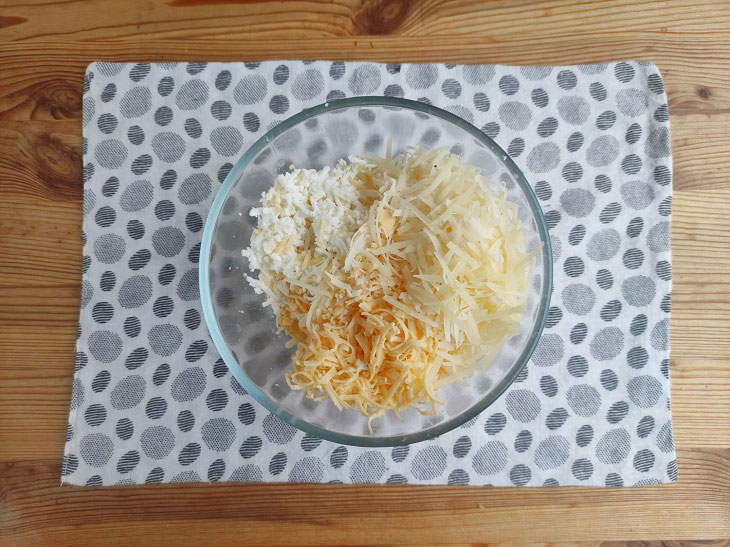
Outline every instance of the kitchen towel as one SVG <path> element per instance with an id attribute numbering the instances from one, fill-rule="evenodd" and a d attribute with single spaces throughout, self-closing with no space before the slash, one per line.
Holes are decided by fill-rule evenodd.
<path id="1" fill-rule="evenodd" d="M 80 323 L 62 482 L 91 485 L 200 481 L 268 481 L 543 486 L 572 485 L 628 486 L 669 482 L 678 478 L 669 403 L 669 322 L 671 291 L 670 233 L 672 170 L 667 101 L 660 74 L 651 62 L 625 62 L 564 67 L 275 61 L 244 63 L 93 63 L 85 73 L 83 102 L 84 252 Z M 215 351 L 201 317 L 197 271 L 202 227 L 216 190 L 243 151 L 275 124 L 303 109 L 327 101 L 357 95 L 387 95 L 429 102 L 468 120 L 501 145 L 525 173 L 544 208 L 554 250 L 554 288 L 546 328 L 534 356 L 512 387 L 492 406 L 465 425 L 437 439 L 383 450 L 342 446 L 306 435 L 273 416 L 241 389 Z"/>

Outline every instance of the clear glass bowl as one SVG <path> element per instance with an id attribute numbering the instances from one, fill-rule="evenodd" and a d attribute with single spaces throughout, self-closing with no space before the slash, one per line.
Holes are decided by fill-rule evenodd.
<path id="1" fill-rule="evenodd" d="M 205 320 L 216 347 L 238 383 L 261 404 L 284 421 L 311 434 L 338 443 L 363 446 L 393 446 L 421 441 L 444 433 L 459 426 L 487 408 L 504 392 L 529 360 L 543 329 L 552 287 L 552 258 L 548 231 L 536 196 L 520 170 L 503 150 L 479 130 L 456 115 L 423 103 L 387 97 L 357 97 L 327 103 L 305 110 L 274 127 L 247 150 L 228 175 L 215 198 L 204 228 L 200 261 L 200 291 Z M 390 138 L 394 154 L 416 145 L 429 148 L 445 146 L 507 188 L 509 198 L 518 204 L 530 249 L 542 244 L 533 261 L 531 290 L 521 332 L 508 341 L 489 368 L 476 373 L 465 385 L 453 384 L 444 388 L 439 394 L 446 403 L 438 416 L 422 416 L 415 408 L 405 412 L 400 420 L 389 413 L 373 421 L 373 433 L 368 431 L 368 419 L 354 410 L 339 410 L 328 400 L 319 402 L 308 399 L 304 392 L 291 390 L 284 379 L 295 349 L 286 349 L 287 336 L 276 334 L 275 319 L 270 307 L 262 307 L 263 297 L 255 294 L 244 278 L 248 261 L 240 253 L 247 246 L 257 220 L 248 214 L 277 176 L 292 166 L 318 169 L 352 155 L 383 154 Z"/>

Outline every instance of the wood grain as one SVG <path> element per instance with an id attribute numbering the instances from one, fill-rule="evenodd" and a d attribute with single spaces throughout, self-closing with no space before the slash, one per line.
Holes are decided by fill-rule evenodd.
<path id="1" fill-rule="evenodd" d="M 69 0 L 6 0 L 0 9 L 0 361 L 0 545 L 135 544 L 145 540 L 165 544 L 452 544 L 550 542 L 591 545 L 610 540 L 715 540 L 730 536 L 730 269 L 730 32 L 730 4 L 724 0 L 633 1 L 431 0 L 353 0 L 268 2 L 260 0 L 99 0 L 92 3 Z M 671 388 L 680 480 L 674 485 L 625 489 L 562 488 L 552 489 L 266 485 L 177 485 L 91 489 L 59 486 L 60 463 L 66 426 L 80 290 L 81 244 L 81 82 L 85 67 L 90 61 L 255 60 L 279 58 L 562 64 L 644 58 L 658 63 L 668 91 L 675 167 L 672 235 L 673 273 Z"/>
<path id="2" fill-rule="evenodd" d="M 699 0 L 695 2 L 659 2 L 651 0 L 583 1 L 558 0 L 542 2 L 527 0 L 380 0 L 363 2 L 356 0 L 298 0 L 285 2 L 240 0 L 173 0 L 153 2 L 102 0 L 92 2 L 8 0 L 4 34 L 7 40 L 18 41 L 57 39 L 120 41 L 146 40 L 150 35 L 165 39 L 192 40 L 234 40 L 246 36 L 258 41 L 270 38 L 305 39 L 331 37 L 393 35 L 412 37 L 477 34 L 490 38 L 538 33 L 551 36 L 608 34 L 618 29 L 631 32 L 653 30 L 668 34 L 681 33 L 691 34 L 726 33 L 730 22 L 730 5 L 723 0 Z"/>
<path id="3" fill-rule="evenodd" d="M 32 461 L 0 466 L 4 480 L 10 486 L 8 500 L 14 511 L 5 517 L 4 526 L 20 541 L 40 538 L 48 542 L 76 530 L 80 539 L 117 529 L 120 513 L 127 522 L 134 522 L 135 534 L 159 534 L 159 527 L 173 527 L 182 544 L 196 545 L 209 541 L 211 529 L 226 545 L 248 537 L 256 542 L 293 545 L 386 543 L 423 545 L 454 542 L 454 533 L 461 534 L 461 542 L 506 541 L 518 537 L 526 541 L 543 541 L 545 532 L 534 526 L 525 526 L 524 514 L 539 511 L 542 517 L 558 523 L 550 537 L 555 541 L 586 541 L 602 537 L 617 538 L 648 534 L 674 540 L 686 537 L 723 538 L 713 533 L 714 525 L 727 515 L 726 492 L 730 489 L 729 450 L 680 451 L 685 479 L 672 488 L 635 488 L 629 497 L 620 489 L 570 488 L 552 489 L 350 486 L 322 485 L 315 488 L 282 484 L 165 485 L 145 488 L 133 487 L 90 489 L 57 487 L 59 462 Z M 93 500 L 93 525 L 90 521 L 90 501 Z M 291 533 L 281 534 L 286 527 Z"/>

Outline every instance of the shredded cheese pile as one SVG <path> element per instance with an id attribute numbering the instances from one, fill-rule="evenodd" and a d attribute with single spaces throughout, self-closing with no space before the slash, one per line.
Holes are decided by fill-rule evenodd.
<path id="1" fill-rule="evenodd" d="M 256 291 L 265 295 L 275 311 L 278 325 L 299 344 L 287 377 L 290 387 L 318 400 L 330 398 L 338 408 L 353 408 L 371 418 L 416 407 L 422 414 L 436 414 L 440 387 L 470 375 L 477 365 L 489 364 L 507 339 L 518 331 L 528 292 L 529 258 L 516 205 L 507 199 L 503 187 L 493 185 L 477 169 L 443 149 L 417 150 L 395 157 L 349 158 L 330 170 L 294 170 L 277 178 L 273 187 L 262 195 L 262 205 L 250 213 L 259 219 L 249 249 L 243 250 L 252 270 L 259 270 L 258 279 L 247 278 Z"/>

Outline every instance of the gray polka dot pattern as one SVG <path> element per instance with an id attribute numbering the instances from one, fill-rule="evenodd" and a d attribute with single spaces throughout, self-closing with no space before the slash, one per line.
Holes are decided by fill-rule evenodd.
<path id="1" fill-rule="evenodd" d="M 123 64 L 95 63 L 88 67 L 83 103 L 84 153 L 84 253 L 80 327 L 62 477 L 64 483 L 96 485 L 198 481 L 271 481 L 532 486 L 553 485 L 632 486 L 678 479 L 669 403 L 668 359 L 671 292 L 670 238 L 672 162 L 666 99 L 656 66 L 641 62 L 561 67 L 519 67 L 276 61 L 244 64 L 198 63 Z M 509 152 L 534 187 L 549 226 L 554 258 L 554 288 L 546 328 L 533 356 L 512 387 L 484 413 L 439 438 L 408 447 L 370 449 L 338 445 L 304 434 L 265 410 L 231 377 L 208 336 L 199 306 L 198 261 L 203 222 L 217 189 L 241 153 L 283 118 L 323 102 L 354 95 L 385 95 L 427 101 L 472 122 Z M 259 332 L 244 333 L 253 350 L 267 343 Z M 441 135 L 431 132 L 420 137 L 427 146 L 438 142 Z M 297 147 L 307 128 L 283 145 Z M 262 192 L 253 180 L 250 195 Z M 333 126 L 331 132 L 347 132 L 347 127 Z M 230 246 L 240 234 L 231 229 Z"/>

